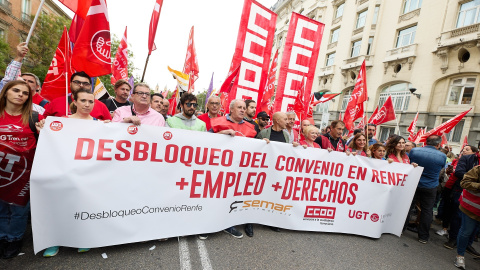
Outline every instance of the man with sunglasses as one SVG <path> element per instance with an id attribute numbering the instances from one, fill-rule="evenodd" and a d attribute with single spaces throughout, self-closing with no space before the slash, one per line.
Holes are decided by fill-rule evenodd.
<path id="1" fill-rule="evenodd" d="M 70 114 L 69 106 L 72 102 L 71 96 L 68 96 L 68 105 L 65 97 L 60 97 L 55 99 L 46 105 L 45 108 L 44 117 L 50 116 L 54 116 L 61 117 Z M 76 92 L 81 89 L 92 90 L 91 79 L 87 73 L 81 71 L 72 74 L 70 78 L 70 89 L 72 94 Z M 95 99 L 93 109 L 90 115 L 95 118 L 101 120 L 112 120 L 111 115 L 108 109 L 105 104 Z"/>
<path id="2" fill-rule="evenodd" d="M 196 96 L 190 93 L 184 93 L 180 99 L 180 105 L 182 112 L 175 115 L 167 119 L 167 126 L 173 128 L 183 129 L 187 130 L 206 131 L 206 124 L 195 116 L 196 108 L 198 107 L 197 100 Z"/>
<path id="3" fill-rule="evenodd" d="M 269 123 L 270 117 L 265 111 L 262 111 L 257 114 L 257 119 L 255 122 L 257 125 L 259 130 L 258 133 L 260 133 L 260 131 L 264 130 L 268 123 Z"/>
<path id="4" fill-rule="evenodd" d="M 115 110 L 112 122 L 131 123 L 138 126 L 142 124 L 145 125 L 161 126 L 165 126 L 165 121 L 162 115 L 150 107 L 151 102 L 150 101 L 151 97 L 150 88 L 147 84 L 143 83 L 139 83 L 134 86 L 131 98 L 133 105 L 129 106 L 124 106 L 119 108 Z"/>

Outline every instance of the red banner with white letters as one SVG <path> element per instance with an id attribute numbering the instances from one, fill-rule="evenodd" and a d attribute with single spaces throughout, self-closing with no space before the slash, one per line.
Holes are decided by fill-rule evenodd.
<path id="1" fill-rule="evenodd" d="M 311 93 L 318 56 L 324 29 L 324 24 L 293 12 L 291 17 L 281 64 L 274 108 L 274 112 L 281 111 L 285 112 L 293 110 L 294 105 L 297 92 L 304 76 L 305 78 L 304 100 L 309 100 Z M 305 102 L 305 112 L 309 104 Z"/>
<path id="2" fill-rule="evenodd" d="M 128 56 L 127 33 L 127 26 L 125 29 L 124 36 L 123 36 L 119 46 L 116 53 L 115 58 L 112 64 L 112 72 L 111 83 L 115 85 L 116 80 L 123 79 L 128 81 Z"/>
<path id="3" fill-rule="evenodd" d="M 235 51 L 232 61 L 229 74 L 240 65 L 239 75 L 232 88 L 229 94 L 229 101 L 236 99 L 245 99 L 262 100 L 263 90 L 268 78 L 268 71 L 275 32 L 276 22 L 277 15 L 273 12 L 259 3 L 253 0 L 245 0 L 239 29 Z M 261 106 L 257 106 L 257 111 L 260 107 Z"/>

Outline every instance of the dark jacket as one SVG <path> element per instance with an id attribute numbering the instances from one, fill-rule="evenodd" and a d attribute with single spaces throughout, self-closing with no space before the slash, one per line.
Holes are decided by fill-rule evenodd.
<path id="1" fill-rule="evenodd" d="M 470 155 L 463 155 L 459 160 L 455 169 L 454 173 L 457 178 L 457 180 L 454 185 L 453 188 L 454 191 L 461 191 L 462 189 L 460 186 L 460 182 L 463 178 L 466 173 L 479 164 L 478 158 L 476 154 L 472 154 Z"/>
<path id="2" fill-rule="evenodd" d="M 420 166 L 424 167 L 418 186 L 420 188 L 424 188 L 431 189 L 437 187 L 439 183 L 439 178 L 440 172 L 445 166 L 447 158 L 445 154 L 435 148 L 435 147 L 427 145 L 428 146 L 413 148 L 410 152 L 409 157 L 411 163 L 416 163 Z"/>

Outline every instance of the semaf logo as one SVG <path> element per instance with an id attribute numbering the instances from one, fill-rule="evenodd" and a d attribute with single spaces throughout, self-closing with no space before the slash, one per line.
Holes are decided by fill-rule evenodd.
<path id="1" fill-rule="evenodd" d="M 306 206 L 306 209 L 304 217 L 307 218 L 314 218 L 331 219 L 335 219 L 336 208 L 334 207 L 314 206 Z"/>

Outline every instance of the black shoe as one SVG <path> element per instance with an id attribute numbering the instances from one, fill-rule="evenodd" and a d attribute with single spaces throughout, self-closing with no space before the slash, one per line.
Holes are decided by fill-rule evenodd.
<path id="1" fill-rule="evenodd" d="M 9 243 L 5 240 L 0 240 L 0 256 L 3 256 L 4 251 L 8 244 Z"/>
<path id="2" fill-rule="evenodd" d="M 235 227 L 231 227 L 226 229 L 223 231 L 238 239 L 242 238 L 243 236 L 243 234 L 237 230 L 236 229 Z"/>
<path id="3" fill-rule="evenodd" d="M 452 249 L 456 248 L 457 243 L 456 240 L 450 239 L 449 240 L 449 241 L 444 243 L 444 247 L 448 249 Z"/>
<path id="4" fill-rule="evenodd" d="M 415 226 L 409 226 L 411 225 L 407 226 L 407 230 L 412 231 L 410 232 L 418 233 L 418 228 Z"/>
<path id="5" fill-rule="evenodd" d="M 474 257 L 476 258 L 480 258 L 480 253 L 478 253 L 470 244 L 468 247 L 467 245 L 466 252 L 468 253 Z"/>
<path id="6" fill-rule="evenodd" d="M 270 229 L 275 232 L 280 232 L 280 229 L 277 227 L 275 227 L 269 226 Z"/>
<path id="7" fill-rule="evenodd" d="M 8 242 L 7 245 L 4 250 L 2 256 L 3 259 L 8 259 L 16 257 L 20 252 L 23 245 L 23 240 L 17 240 L 19 241 Z"/>
<path id="8" fill-rule="evenodd" d="M 245 234 L 249 237 L 253 237 L 254 234 L 253 229 L 253 224 L 246 224 L 244 230 L 245 230 Z"/>

